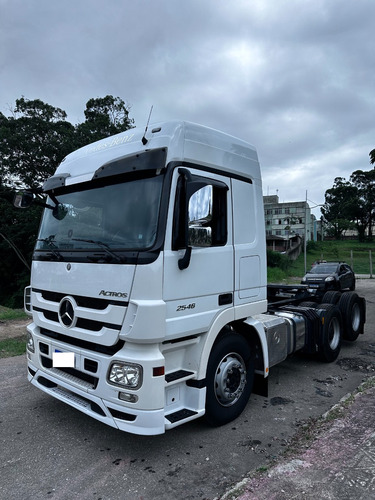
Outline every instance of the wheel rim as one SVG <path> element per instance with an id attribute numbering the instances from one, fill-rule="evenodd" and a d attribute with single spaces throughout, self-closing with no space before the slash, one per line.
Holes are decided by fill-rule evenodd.
<path id="1" fill-rule="evenodd" d="M 340 323 L 337 318 L 333 318 L 330 322 L 329 329 L 329 345 L 331 349 L 331 350 L 335 350 L 338 346 L 340 342 L 340 338 L 341 332 L 340 327 Z"/>
<path id="2" fill-rule="evenodd" d="M 358 303 L 355 303 L 353 306 L 351 313 L 351 318 L 352 328 L 354 332 L 358 331 L 360 325 L 361 317 L 361 313 L 360 308 Z"/>
<path id="3" fill-rule="evenodd" d="M 226 407 L 235 404 L 240 398 L 246 384 L 246 365 L 242 357 L 237 353 L 230 353 L 221 360 L 216 371 L 214 382 L 214 388 L 216 399 L 221 405 Z"/>

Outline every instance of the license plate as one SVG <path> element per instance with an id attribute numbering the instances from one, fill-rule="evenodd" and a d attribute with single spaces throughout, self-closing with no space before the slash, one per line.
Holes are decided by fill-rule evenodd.
<path id="1" fill-rule="evenodd" d="M 57 349 L 56 348 L 52 354 L 53 367 L 60 368 L 74 368 L 75 366 L 75 353 L 73 352 L 63 352 Z"/>

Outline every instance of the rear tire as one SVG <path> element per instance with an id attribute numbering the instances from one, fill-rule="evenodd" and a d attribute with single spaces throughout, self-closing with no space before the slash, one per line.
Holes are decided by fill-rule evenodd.
<path id="1" fill-rule="evenodd" d="M 342 319 L 340 311 L 337 306 L 330 304 L 322 304 L 318 306 L 318 311 L 320 318 L 320 335 L 318 349 L 318 355 L 320 360 L 326 362 L 332 362 L 337 359 L 341 348 L 342 326 Z"/>
<path id="2" fill-rule="evenodd" d="M 314 309 L 318 307 L 318 304 L 316 302 L 308 301 L 304 301 L 300 303 L 299 306 L 303 307 L 314 308 Z"/>
<path id="3" fill-rule="evenodd" d="M 238 417 L 244 409 L 249 399 L 252 389 L 254 378 L 254 358 L 249 345 L 245 339 L 238 334 L 233 333 L 229 333 L 217 340 L 212 349 L 208 364 L 206 380 L 207 385 L 206 400 L 206 409 L 205 418 L 208 423 L 214 426 L 219 426 L 228 423 Z"/>
<path id="4" fill-rule="evenodd" d="M 337 291 L 327 291 L 324 295 L 322 299 L 322 303 L 335 304 L 336 304 L 339 302 L 341 295 L 341 293 Z"/>
<path id="5" fill-rule="evenodd" d="M 344 292 L 342 295 L 338 304 L 343 318 L 343 339 L 350 341 L 355 341 L 363 330 L 365 318 L 361 300 L 355 292 Z"/>

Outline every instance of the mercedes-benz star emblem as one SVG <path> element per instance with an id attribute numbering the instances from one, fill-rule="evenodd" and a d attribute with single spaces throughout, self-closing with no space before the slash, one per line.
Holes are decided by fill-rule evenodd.
<path id="1" fill-rule="evenodd" d="M 72 327 L 75 323 L 75 316 L 74 312 L 76 304 L 73 298 L 69 297 L 65 297 L 60 301 L 59 312 L 59 317 L 60 323 L 64 326 L 68 328 Z"/>

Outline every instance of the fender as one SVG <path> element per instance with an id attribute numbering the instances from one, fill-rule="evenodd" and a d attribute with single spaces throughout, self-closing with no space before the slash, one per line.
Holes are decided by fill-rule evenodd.
<path id="1" fill-rule="evenodd" d="M 223 328 L 234 322 L 234 309 L 223 310 L 215 319 L 204 340 L 204 345 L 202 348 L 197 379 L 200 380 L 205 378 L 209 358 L 213 345 Z M 265 332 L 262 323 L 251 317 L 244 319 L 243 323 L 245 332 L 251 334 L 254 332 L 257 334 L 262 351 L 263 361 L 263 369 L 261 373 L 264 378 L 268 377 L 269 371 L 269 364 L 268 347 Z"/>

